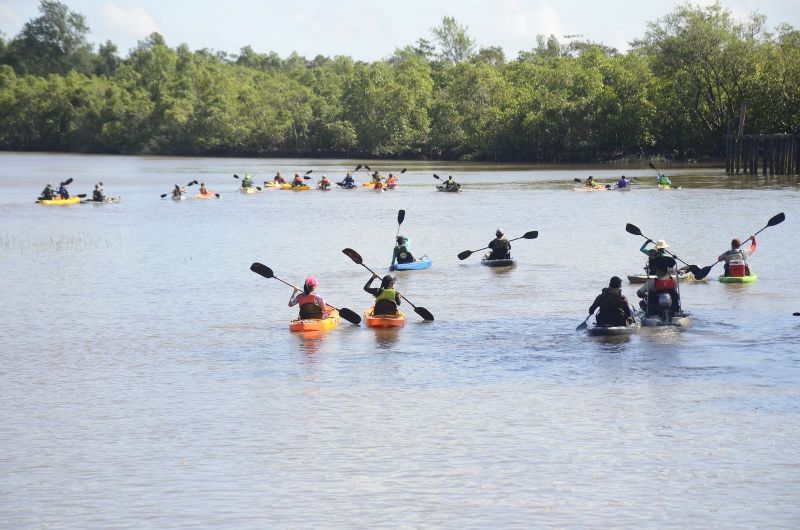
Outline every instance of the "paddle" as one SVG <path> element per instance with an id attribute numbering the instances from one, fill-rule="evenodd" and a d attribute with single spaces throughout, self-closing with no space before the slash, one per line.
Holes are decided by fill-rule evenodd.
<path id="1" fill-rule="evenodd" d="M 800 312 L 795 312 L 794 311 L 793 316 L 800 316 Z"/>
<path id="2" fill-rule="evenodd" d="M 405 217 L 405 210 L 402 209 L 398 211 L 397 219 L 398 225 L 398 227 L 396 237 L 396 238 L 399 237 L 400 226 L 402 223 Z"/>
<path id="3" fill-rule="evenodd" d="M 785 219 L 785 214 L 782 212 L 770 218 L 766 225 L 750 237 L 742 241 L 742 245 L 753 238 L 767 228 L 782 223 Z M 704 279 L 709 274 L 711 270 L 721 260 L 718 260 L 713 264 L 702 268 L 695 271 L 690 268 L 696 279 Z"/>
<path id="4" fill-rule="evenodd" d="M 258 262 L 253 262 L 250 267 L 250 270 L 266 278 L 272 278 L 277 280 L 284 284 L 300 291 L 303 290 L 275 276 L 270 268 Z M 339 312 L 340 316 L 349 322 L 356 325 L 360 324 L 361 318 L 358 314 L 347 308 L 337 308 L 329 304 L 326 304 Z"/>
<path id="5" fill-rule="evenodd" d="M 519 237 L 509 240 L 509 242 L 521 239 L 536 239 L 538 236 L 538 231 L 530 231 Z M 458 254 L 459 261 L 468 258 L 472 253 L 487 249 L 491 247 L 485 247 L 480 249 L 474 250 L 466 250 Z"/>
<path id="6" fill-rule="evenodd" d="M 681 259 L 676 255 L 664 249 L 660 249 L 665 253 L 670 255 L 671 257 L 687 266 L 689 271 L 694 275 L 695 279 L 701 280 L 701 279 L 705 278 L 710 270 L 710 267 L 703 273 L 706 268 L 701 269 L 696 265 L 689 264 Z M 642 234 L 639 228 L 629 222 L 626 226 L 626 231 L 632 234 L 641 236 L 650 241 L 653 240 Z"/>
<path id="7" fill-rule="evenodd" d="M 660 177 L 663 173 L 660 170 L 656 168 L 652 162 L 653 161 L 649 161 L 648 164 Z"/>
<path id="8" fill-rule="evenodd" d="M 255 187 L 259 192 L 262 191 L 262 188 L 260 187 L 255 186 Z M 236 174 L 235 174 L 232 176 L 236 179 L 237 179 L 241 178 Z M 192 183 L 188 184 L 191 185 L 191 184 Z M 196 184 L 196 181 L 195 182 Z"/>
<path id="9" fill-rule="evenodd" d="M 588 326 L 587 322 L 594 314 L 595 313 L 590 313 L 583 322 L 576 327 L 576 331 L 581 331 L 587 328 Z"/>
<path id="10" fill-rule="evenodd" d="M 188 187 L 198 183 L 195 179 L 194 181 L 192 181 L 186 185 Z M 173 192 L 171 192 L 169 193 L 162 194 L 159 196 L 163 199 L 165 198 Z M 184 190 L 183 190 L 184 192 L 186 191 Z"/>
<path id="11" fill-rule="evenodd" d="M 434 321 L 434 316 L 427 309 L 421 306 L 416 306 L 404 296 L 398 292 L 401 298 L 414 308 L 414 311 L 426 321 Z M 371 273 L 377 276 L 375 272 L 363 263 L 361 256 L 354 249 L 346 248 L 341 251 L 357 264 L 362 266 Z"/>

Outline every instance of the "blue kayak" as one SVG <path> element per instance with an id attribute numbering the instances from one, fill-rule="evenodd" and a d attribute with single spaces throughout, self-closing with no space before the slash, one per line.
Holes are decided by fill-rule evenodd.
<path id="1" fill-rule="evenodd" d="M 429 256 L 425 255 L 413 262 L 407 263 L 396 263 L 390 267 L 390 270 L 396 270 L 400 271 L 405 270 L 417 270 L 430 268 L 432 264 L 432 260 Z"/>

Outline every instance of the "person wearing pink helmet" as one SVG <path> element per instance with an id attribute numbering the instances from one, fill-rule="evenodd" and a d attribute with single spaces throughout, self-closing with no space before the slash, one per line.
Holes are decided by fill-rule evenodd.
<path id="1" fill-rule="evenodd" d="M 328 317 L 329 309 L 324 299 L 315 292 L 319 282 L 312 276 L 309 276 L 304 283 L 303 290 L 301 291 L 295 287 L 291 297 L 288 303 L 289 308 L 299 304 L 299 319 L 322 319 Z"/>

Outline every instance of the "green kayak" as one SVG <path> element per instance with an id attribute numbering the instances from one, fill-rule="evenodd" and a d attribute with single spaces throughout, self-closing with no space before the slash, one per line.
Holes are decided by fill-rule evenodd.
<path id="1" fill-rule="evenodd" d="M 754 274 L 750 275 L 742 276 L 727 276 L 723 275 L 719 276 L 719 281 L 722 283 L 751 283 L 757 280 L 758 276 Z"/>

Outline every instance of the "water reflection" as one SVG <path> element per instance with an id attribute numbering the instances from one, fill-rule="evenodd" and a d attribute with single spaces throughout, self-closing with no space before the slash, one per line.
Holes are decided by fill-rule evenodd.
<path id="1" fill-rule="evenodd" d="M 398 340 L 401 329 L 399 328 L 377 328 L 371 331 L 374 331 L 375 342 L 378 349 L 391 349 L 392 347 Z"/>

